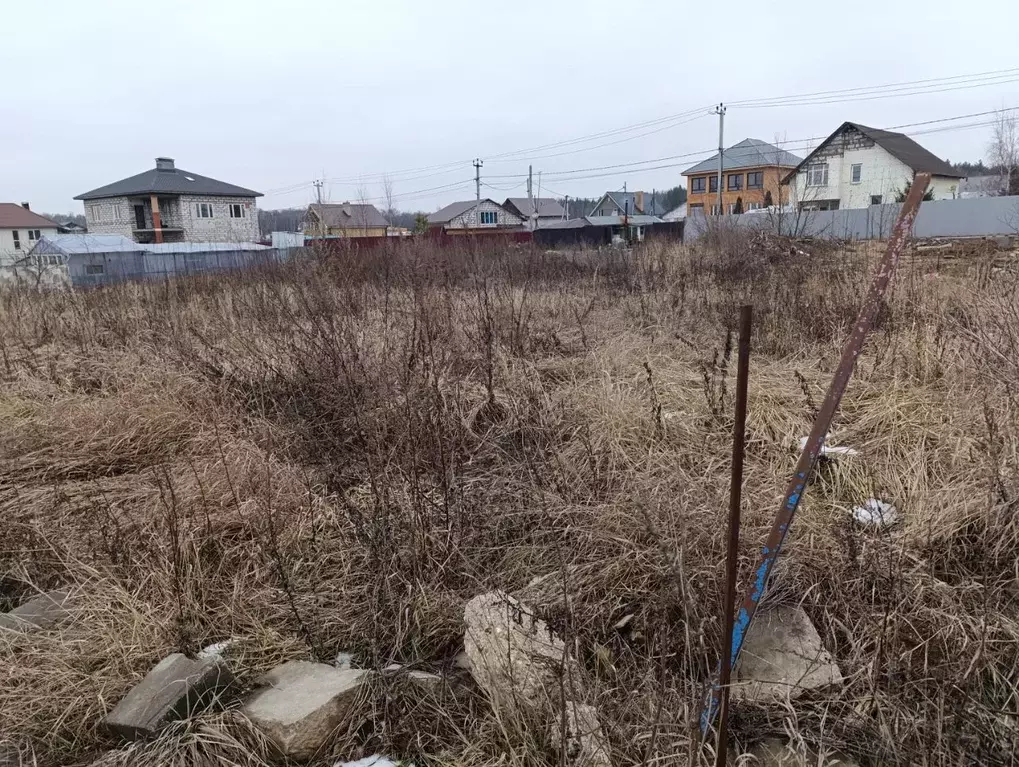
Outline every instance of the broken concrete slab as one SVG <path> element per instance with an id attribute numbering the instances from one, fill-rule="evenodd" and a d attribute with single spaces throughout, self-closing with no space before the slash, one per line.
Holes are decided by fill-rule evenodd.
<path id="1" fill-rule="evenodd" d="M 755 746 L 746 753 L 751 758 L 740 763 L 750 767 L 817 767 L 821 764 L 825 767 L 860 767 L 856 762 L 842 755 L 833 755 L 822 759 L 816 754 L 810 753 L 805 754 L 788 743 L 777 738 L 768 738 Z"/>
<path id="2" fill-rule="evenodd" d="M 242 712 L 273 741 L 284 756 L 296 760 L 309 760 L 316 756 L 328 743 L 333 733 L 346 724 L 357 696 L 363 684 L 371 675 L 365 670 L 338 669 L 328 664 L 299 661 L 290 661 L 270 671 L 262 681 L 264 687 L 253 694 L 242 707 Z"/>
<path id="3" fill-rule="evenodd" d="M 819 635 L 804 610 L 800 607 L 776 606 L 761 611 L 751 625 L 739 659 L 734 670 L 731 694 L 734 700 L 744 700 L 761 702 L 791 699 L 807 690 L 841 684 L 843 680 L 839 667 L 823 646 Z"/>
<path id="4" fill-rule="evenodd" d="M 69 590 L 61 589 L 40 594 L 11 611 L 0 615 L 0 630 L 20 631 L 25 632 L 50 629 L 69 615 L 68 609 L 70 596 Z"/>
<path id="5" fill-rule="evenodd" d="M 552 722 L 554 739 L 560 743 L 565 762 L 575 767 L 607 767 L 611 764 L 609 751 L 595 707 L 583 703 L 583 686 L 580 666 L 568 653 L 562 640 L 554 635 L 546 623 L 535 616 L 531 608 L 502 591 L 495 591 L 472 598 L 465 608 L 465 650 L 473 678 L 487 694 L 493 706 L 504 714 L 538 713 Z M 564 696 L 566 700 L 565 715 L 562 705 Z"/>
<path id="6" fill-rule="evenodd" d="M 537 705 L 541 699 L 548 701 L 561 700 L 562 684 L 566 685 L 566 695 L 572 699 L 578 699 L 576 687 L 580 679 L 579 667 L 567 653 L 563 641 L 552 634 L 546 623 L 535 616 L 531 608 L 504 592 L 494 591 L 471 599 L 466 606 L 464 616 L 466 627 L 464 645 L 473 678 L 486 692 L 497 708 L 513 708 L 519 701 Z"/>
<path id="7" fill-rule="evenodd" d="M 111 733 L 127 740 L 133 740 L 153 735 L 170 722 L 187 718 L 205 708 L 219 696 L 228 694 L 234 678 L 220 658 L 191 659 L 180 653 L 174 653 L 163 659 L 121 700 L 105 720 L 105 725 Z"/>

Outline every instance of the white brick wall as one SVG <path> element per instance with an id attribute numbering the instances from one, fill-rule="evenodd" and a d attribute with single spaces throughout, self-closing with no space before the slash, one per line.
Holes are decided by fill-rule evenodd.
<path id="1" fill-rule="evenodd" d="M 259 237 L 257 207 L 254 198 L 189 196 L 180 196 L 180 217 L 184 232 L 184 241 L 199 242 L 256 242 Z M 213 218 L 200 218 L 198 214 L 198 206 L 203 203 L 212 205 Z M 230 218 L 230 205 L 241 205 L 242 218 Z"/>
<path id="2" fill-rule="evenodd" d="M 255 242 L 259 237 L 257 206 L 254 198 L 221 197 L 182 195 L 174 198 L 164 198 L 160 200 L 161 221 L 164 226 L 182 228 L 184 242 Z M 84 202 L 87 226 L 90 233 L 99 234 L 118 234 L 134 239 L 135 217 L 134 205 L 142 203 L 142 198 L 121 197 Z M 197 206 L 204 203 L 212 205 L 212 218 L 200 218 Z M 152 223 L 149 201 L 145 199 L 145 225 L 151 229 Z M 242 218 L 232 218 L 230 215 L 230 205 L 241 205 Z"/>

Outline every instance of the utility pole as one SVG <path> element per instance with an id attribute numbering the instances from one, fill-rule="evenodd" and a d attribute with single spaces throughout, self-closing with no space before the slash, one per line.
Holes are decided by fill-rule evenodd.
<path id="1" fill-rule="evenodd" d="M 567 194 L 564 199 L 564 216 L 565 220 L 569 221 L 569 197 Z"/>
<path id="2" fill-rule="evenodd" d="M 475 183 L 476 181 L 476 203 L 474 220 L 475 218 L 475 226 L 480 224 L 479 215 L 480 217 L 480 188 L 481 184 L 480 177 L 480 170 L 484 162 L 476 158 L 473 162 L 476 174 Z"/>
<path id="3" fill-rule="evenodd" d="M 318 179 L 313 182 L 316 189 L 316 193 L 317 203 L 320 204 L 322 203 L 322 189 L 324 182 Z"/>
<path id="4" fill-rule="evenodd" d="M 717 188 L 718 210 L 718 216 L 723 215 L 723 173 L 724 141 L 723 137 L 724 133 L 724 118 L 726 111 L 723 103 L 720 103 L 713 112 L 719 116 L 719 160 Z"/>
<path id="5" fill-rule="evenodd" d="M 527 191 L 530 208 L 528 215 L 527 227 L 530 231 L 534 229 L 536 209 L 533 194 L 533 166 L 529 164 L 527 184 Z"/>

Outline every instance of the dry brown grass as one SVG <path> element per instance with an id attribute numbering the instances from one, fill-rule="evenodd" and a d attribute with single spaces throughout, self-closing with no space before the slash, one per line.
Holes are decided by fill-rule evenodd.
<path id="1" fill-rule="evenodd" d="M 717 660 L 733 381 L 726 337 L 744 301 L 755 305 L 741 574 L 746 581 L 795 459 L 790 446 L 809 429 L 868 278 L 872 252 L 846 248 L 761 258 L 751 248 L 723 243 L 714 248 L 653 247 L 635 254 L 435 253 L 423 249 L 313 257 L 271 271 L 64 295 L 1 296 L 0 569 L 12 594 L 70 583 L 79 591 L 75 619 L 49 633 L 0 637 L 0 736 L 33 748 L 39 764 L 86 765 L 114 747 L 98 727 L 102 716 L 163 654 L 234 636 L 230 660 L 245 686 L 282 659 L 354 653 L 361 665 L 380 668 L 393 661 L 447 671 L 462 644 L 462 604 L 483 589 L 502 588 L 528 599 L 579 652 L 618 764 L 689 764 L 696 750 L 690 727 Z M 1019 278 L 1014 268 L 938 267 L 919 257 L 907 260 L 844 401 L 830 441 L 856 446 L 862 457 L 823 469 L 809 489 L 766 600 L 803 604 L 849 680 L 843 689 L 780 707 L 738 707 L 731 730 L 740 746 L 783 732 L 815 752 L 847 751 L 863 764 L 1011 764 L 1019 750 L 1019 570 L 1017 566 Z M 330 756 L 354 758 L 377 751 L 445 765 L 556 764 L 548 732 L 510 726 L 496 718 L 469 680 L 451 673 L 442 691 L 427 695 L 385 681 L 365 699 L 349 732 L 339 734 Z M 183 723 L 153 742 L 104 754 L 102 765 L 263 765 L 272 753 L 236 713 L 226 710 Z M 872 493 L 895 501 L 904 522 L 881 534 L 853 526 L 847 510 Z M 628 613 L 636 616 L 624 634 L 612 626 Z"/>

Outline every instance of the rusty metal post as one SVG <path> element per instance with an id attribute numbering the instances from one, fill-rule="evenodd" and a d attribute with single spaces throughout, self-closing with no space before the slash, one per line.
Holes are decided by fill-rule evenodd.
<path id="1" fill-rule="evenodd" d="M 732 670 L 730 652 L 734 627 L 734 606 L 738 559 L 738 553 L 745 440 L 751 328 L 752 322 L 752 305 L 745 305 L 741 308 L 738 347 L 738 359 L 731 474 L 728 535 L 726 566 L 726 580 L 723 601 L 723 641 L 721 652 L 719 683 L 720 706 L 716 761 L 716 767 L 725 767 L 727 756 L 729 687 Z"/>
<path id="2" fill-rule="evenodd" d="M 916 173 L 889 240 L 888 246 L 875 274 L 853 329 L 844 347 L 841 358 L 810 434 L 800 456 L 771 530 L 762 551 L 762 559 L 745 594 L 743 603 L 736 618 L 731 646 L 730 665 L 735 665 L 771 572 L 792 522 L 808 480 L 814 469 L 832 421 L 851 376 L 867 335 L 879 310 L 890 281 L 908 241 L 923 196 L 931 180 L 931 173 Z M 701 733 L 706 735 L 718 711 L 719 689 L 713 686 L 701 717 Z"/>

